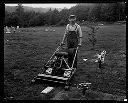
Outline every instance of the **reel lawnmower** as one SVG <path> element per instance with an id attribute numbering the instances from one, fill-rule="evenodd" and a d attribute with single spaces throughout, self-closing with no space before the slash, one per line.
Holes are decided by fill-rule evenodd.
<path id="1" fill-rule="evenodd" d="M 38 80 L 44 81 L 48 81 L 56 83 L 63 84 L 68 87 L 70 83 L 69 83 L 74 74 L 76 70 L 76 68 L 74 68 L 74 64 L 78 50 L 78 46 L 77 48 L 74 48 L 68 49 L 62 46 L 58 46 L 57 48 L 49 60 L 44 66 L 42 70 L 42 73 L 39 74 L 31 81 L 34 82 Z M 74 57 L 72 58 L 74 58 L 72 62 L 72 65 L 70 66 L 69 67 L 68 60 L 69 53 L 73 52 L 75 51 Z"/>

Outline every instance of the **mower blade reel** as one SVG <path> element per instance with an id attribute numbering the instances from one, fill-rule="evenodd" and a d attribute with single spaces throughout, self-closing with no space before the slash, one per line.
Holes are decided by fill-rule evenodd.
<path id="1" fill-rule="evenodd" d="M 35 78 L 37 79 L 41 79 L 39 80 L 45 81 L 57 83 L 65 84 L 68 80 L 70 78 L 67 78 L 55 76 L 43 74 L 37 74 L 39 75 Z"/>

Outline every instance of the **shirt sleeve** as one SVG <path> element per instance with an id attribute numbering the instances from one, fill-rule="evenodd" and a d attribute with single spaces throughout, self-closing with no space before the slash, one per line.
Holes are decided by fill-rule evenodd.
<path id="1" fill-rule="evenodd" d="M 68 28 L 69 24 L 67 24 L 65 31 L 64 35 L 65 33 L 65 36 L 68 32 Z"/>
<path id="2" fill-rule="evenodd" d="M 80 26 L 78 26 L 78 29 L 79 37 L 82 37 L 82 31 Z"/>

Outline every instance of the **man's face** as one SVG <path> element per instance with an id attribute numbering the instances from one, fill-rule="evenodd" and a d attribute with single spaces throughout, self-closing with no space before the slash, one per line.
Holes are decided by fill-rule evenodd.
<path id="1" fill-rule="evenodd" d="M 69 19 L 71 20 L 68 21 L 72 24 L 74 24 L 76 20 Z"/>
<path id="2" fill-rule="evenodd" d="M 74 21 L 69 21 L 73 24 L 76 22 Z"/>

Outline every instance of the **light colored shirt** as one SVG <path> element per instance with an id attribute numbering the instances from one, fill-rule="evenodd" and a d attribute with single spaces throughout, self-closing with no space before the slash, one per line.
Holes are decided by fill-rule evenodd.
<path id="1" fill-rule="evenodd" d="M 76 23 L 73 25 L 67 24 L 65 31 L 65 36 L 68 32 L 69 31 L 77 31 L 79 33 L 79 37 L 82 37 L 82 31 L 80 26 Z"/>

